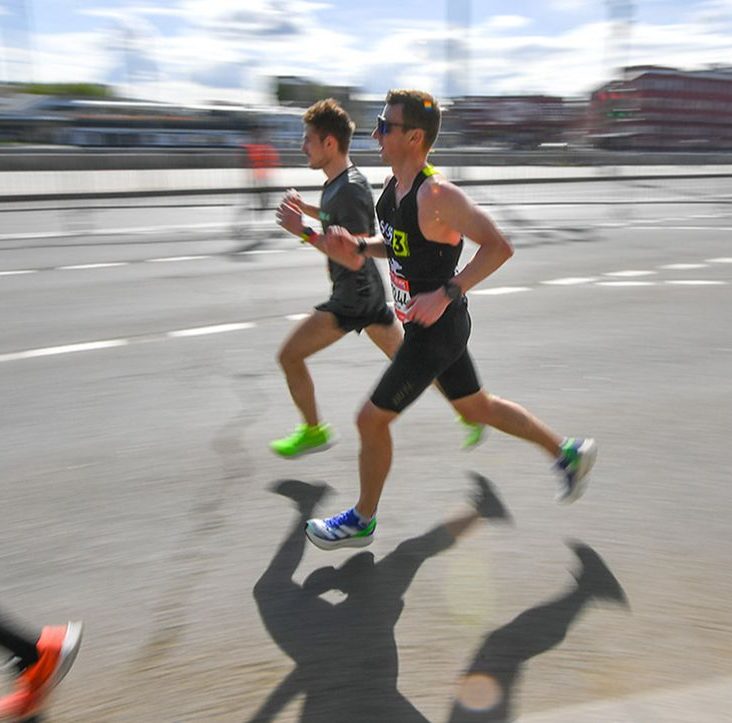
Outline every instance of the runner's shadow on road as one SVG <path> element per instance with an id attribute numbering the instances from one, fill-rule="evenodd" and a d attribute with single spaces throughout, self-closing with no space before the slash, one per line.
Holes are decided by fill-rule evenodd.
<path id="1" fill-rule="evenodd" d="M 265 572 L 255 585 L 254 596 L 263 622 L 272 638 L 296 666 L 270 694 L 248 723 L 272 721 L 297 696 L 305 697 L 299 723 L 321 723 L 325 721 L 423 723 L 430 723 L 398 690 L 398 653 L 394 630 L 404 608 L 404 596 L 420 567 L 428 559 L 450 548 L 459 536 L 481 518 L 507 522 L 511 518 L 486 479 L 473 475 L 477 489 L 472 511 L 399 545 L 378 563 L 371 552 L 358 552 L 337 568 L 330 566 L 318 568 L 300 585 L 292 579 L 302 558 L 305 544 L 304 524 L 329 488 L 325 485 L 311 485 L 295 480 L 278 482 L 272 490 L 293 500 L 298 508 L 299 516 Z M 341 591 L 346 597 L 336 604 L 325 600 L 320 595 L 331 590 Z"/>
<path id="2" fill-rule="evenodd" d="M 272 490 L 294 501 L 300 514 L 264 574 L 255 585 L 254 595 L 266 631 L 296 666 L 281 682 L 247 723 L 275 721 L 283 709 L 299 696 L 305 698 L 299 723 L 346 720 L 355 723 L 430 723 L 398 690 L 398 652 L 393 632 L 404 608 L 403 598 L 423 562 L 447 549 L 480 518 L 501 522 L 513 521 L 488 480 L 474 473 L 470 474 L 476 486 L 472 512 L 438 526 L 421 536 L 405 541 L 378 563 L 370 552 L 358 552 L 337 568 L 330 566 L 318 568 L 300 585 L 292 579 L 305 550 L 304 524 L 329 489 L 328 485 L 311 485 L 291 479 L 277 483 Z M 592 601 L 604 601 L 629 606 L 623 588 L 599 555 L 590 546 L 575 541 L 567 543 L 579 562 L 572 581 L 559 595 L 520 614 L 506 625 L 486 635 L 467 670 L 460 676 L 448 723 L 508 723 L 515 720 L 514 700 L 523 668 L 530 659 L 562 644 L 571 626 Z M 322 593 L 339 590 L 346 598 L 335 604 L 321 598 Z"/>
<path id="3" fill-rule="evenodd" d="M 509 623 L 487 635 L 470 665 L 461 677 L 448 723 L 509 723 L 516 720 L 514 697 L 523 668 L 530 659 L 550 650 L 563 642 L 571 626 L 591 601 L 607 601 L 628 607 L 628 600 L 620 584 L 599 555 L 588 545 L 574 541 L 567 544 L 579 560 L 579 569 L 573 573 L 574 580 L 562 594 L 519 615 Z"/>

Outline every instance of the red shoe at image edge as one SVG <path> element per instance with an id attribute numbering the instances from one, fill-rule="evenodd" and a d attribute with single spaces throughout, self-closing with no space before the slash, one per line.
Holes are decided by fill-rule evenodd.
<path id="1" fill-rule="evenodd" d="M 82 635 L 82 624 L 78 622 L 71 622 L 66 625 L 44 627 L 37 643 L 39 660 L 25 669 L 16 678 L 14 691 L 0 700 L 0 720 L 22 719 L 38 712 L 49 694 L 68 672 L 78 653 Z"/>

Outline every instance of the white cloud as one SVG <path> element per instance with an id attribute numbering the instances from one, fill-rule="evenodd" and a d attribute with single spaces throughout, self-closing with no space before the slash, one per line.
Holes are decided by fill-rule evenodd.
<path id="1" fill-rule="evenodd" d="M 104 82 L 104 76 L 111 64 L 111 58 L 104 50 L 98 36 L 91 36 L 87 33 L 64 33 L 60 34 L 37 34 L 34 39 L 34 80 L 42 82 L 68 82 L 73 79 L 82 82 Z"/>
<path id="2" fill-rule="evenodd" d="M 499 31 L 504 30 L 513 30 L 528 26 L 533 22 L 532 19 L 524 16 L 516 15 L 500 15 L 491 17 L 484 27 L 489 30 Z"/>
<path id="3" fill-rule="evenodd" d="M 177 4 L 157 9 L 143 2 L 122 10 L 90 6 L 83 14 L 100 19 L 98 31 L 87 33 L 72 32 L 36 35 L 33 40 L 35 77 L 40 80 L 59 81 L 129 82 L 129 75 L 120 61 L 131 61 L 137 93 L 146 97 L 190 102 L 215 98 L 238 101 L 264 100 L 268 76 L 299 74 L 316 81 L 361 87 L 368 94 L 382 94 L 392 87 L 421 87 L 444 96 L 447 71 L 445 21 L 392 21 L 373 37 L 366 37 L 364 27 L 345 29 L 324 25 L 329 16 L 312 12 L 325 7 L 324 3 L 286 0 L 182 0 Z M 728 59 L 730 28 L 719 20 L 732 15 L 732 0 L 708 0 L 688 12 L 684 23 L 666 24 L 639 23 L 632 26 L 624 59 L 621 46 L 610 44 L 611 26 L 604 22 L 585 24 L 549 35 L 538 31 L 543 25 L 532 18 L 509 14 L 490 17 L 456 38 L 467 47 L 469 61 L 461 59 L 453 69 L 474 94 L 546 93 L 575 96 L 586 93 L 604 82 L 613 65 L 651 63 L 693 68 Z M 184 22 L 175 25 L 177 34 L 163 33 L 165 15 L 175 14 Z M 531 25 L 531 35 L 514 32 Z"/>
<path id="4" fill-rule="evenodd" d="M 551 9 L 563 12 L 572 12 L 577 11 L 586 6 L 586 0 L 550 0 L 549 5 Z"/>
<path id="5" fill-rule="evenodd" d="M 328 7 L 321 3 L 285 0 L 250 0 L 245 4 L 238 0 L 182 0 L 180 4 L 181 11 L 191 25 L 227 29 L 240 34 L 277 35 L 294 34 L 312 24 L 313 12 Z"/>
<path id="6" fill-rule="evenodd" d="M 163 7 L 151 5 L 144 5 L 134 6 L 134 5 L 126 8 L 128 12 L 134 15 L 145 16 L 149 15 L 156 16 L 178 16 L 182 15 L 180 8 L 172 7 Z"/>
<path id="7" fill-rule="evenodd" d="M 629 41 L 628 64 L 653 64 L 694 69 L 699 69 L 709 64 L 727 61 L 729 57 L 729 36 L 723 27 L 713 30 L 702 30 L 696 25 L 680 25 L 654 26 L 643 24 L 635 27 Z"/>
<path id="8" fill-rule="evenodd" d="M 696 6 L 688 9 L 686 17 L 688 22 L 698 28 L 698 33 L 713 32 L 718 32 L 724 28 L 729 32 L 732 28 L 732 0 L 707 0 L 700 3 Z"/>

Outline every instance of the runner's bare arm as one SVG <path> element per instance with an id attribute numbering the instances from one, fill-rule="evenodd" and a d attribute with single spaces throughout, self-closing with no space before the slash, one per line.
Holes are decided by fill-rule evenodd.
<path id="1" fill-rule="evenodd" d="M 275 214 L 277 222 L 283 228 L 294 235 L 299 237 L 303 243 L 308 243 L 316 248 L 325 254 L 327 254 L 325 247 L 325 235 L 314 230 L 303 223 L 303 212 L 291 195 L 287 195 L 281 202 Z"/>
<path id="2" fill-rule="evenodd" d="M 462 236 L 468 237 L 480 246 L 471 260 L 451 281 L 458 286 L 463 294 L 496 270 L 512 256 L 513 250 L 510 244 L 497 228 L 488 215 L 481 209 L 456 186 L 438 177 L 422 185 L 418 193 L 418 209 L 419 225 L 425 237 L 435 242 L 456 245 Z M 442 315 L 451 301 L 444 290 L 440 288 L 434 291 L 413 296 L 406 318 L 425 326 L 433 325 Z"/>
<path id="3" fill-rule="evenodd" d="M 325 236 L 323 249 L 326 254 L 342 265 L 352 270 L 360 269 L 366 257 L 378 257 L 385 258 L 387 254 L 383 239 L 379 236 L 354 235 L 343 227 L 334 225 L 329 227 Z"/>
<path id="4" fill-rule="evenodd" d="M 319 207 L 305 202 L 299 192 L 295 189 L 292 188 L 287 190 L 282 202 L 287 202 L 295 206 L 300 209 L 302 213 L 313 218 L 319 219 L 320 209 Z"/>
<path id="5" fill-rule="evenodd" d="M 276 218 L 279 225 L 305 242 L 309 243 L 338 263 L 352 270 L 359 270 L 364 262 L 365 254 L 376 255 L 380 244 L 384 256 L 383 242 L 377 241 L 378 237 L 369 240 L 362 236 L 355 236 L 343 227 L 335 226 L 329 227 L 327 234 L 319 233 L 305 226 L 302 219 L 302 211 L 295 205 L 285 198 L 280 204 L 276 213 Z"/>
<path id="6" fill-rule="evenodd" d="M 513 255 L 513 248 L 493 222 L 489 215 L 476 204 L 460 189 L 452 183 L 441 179 L 423 184 L 418 197 L 420 227 L 427 238 L 442 243 L 457 244 L 463 235 L 480 246 L 471 260 L 454 279 L 464 294 L 499 268 Z"/>

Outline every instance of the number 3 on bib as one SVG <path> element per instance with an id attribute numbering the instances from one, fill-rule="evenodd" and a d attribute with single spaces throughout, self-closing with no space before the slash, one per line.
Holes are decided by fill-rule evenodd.
<path id="1" fill-rule="evenodd" d="M 408 241 L 408 237 L 406 232 L 394 229 L 392 237 L 392 251 L 396 257 L 408 257 L 410 254 Z"/>

